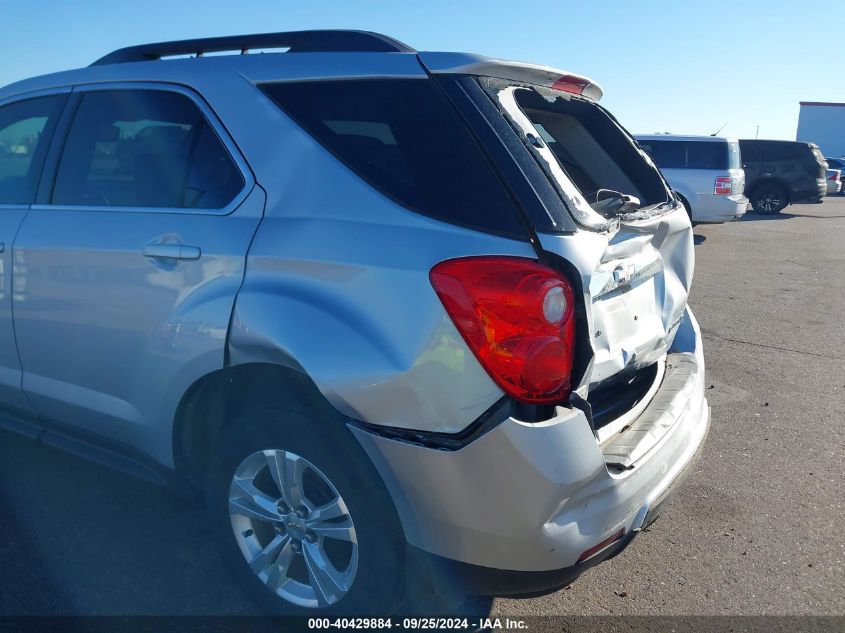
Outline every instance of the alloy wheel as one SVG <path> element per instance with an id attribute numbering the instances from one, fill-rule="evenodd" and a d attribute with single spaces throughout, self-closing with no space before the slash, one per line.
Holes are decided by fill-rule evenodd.
<path id="1" fill-rule="evenodd" d="M 771 213 L 777 211 L 781 206 L 781 197 L 779 191 L 772 189 L 766 189 L 758 197 L 758 205 L 760 209 L 767 213 Z"/>
<path id="2" fill-rule="evenodd" d="M 253 454 L 243 460 L 234 473 L 229 490 L 229 514 L 236 541 L 249 567 L 269 589 L 283 599 L 302 607 L 318 608 L 335 604 L 349 592 L 358 569 L 358 542 L 355 527 L 346 504 L 334 485 L 321 470 L 304 458 L 290 451 L 278 450 L 264 450 Z"/>

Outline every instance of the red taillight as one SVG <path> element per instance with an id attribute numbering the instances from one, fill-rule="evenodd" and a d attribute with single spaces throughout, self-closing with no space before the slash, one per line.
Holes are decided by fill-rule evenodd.
<path id="1" fill-rule="evenodd" d="M 731 181 L 733 181 L 729 175 L 725 177 L 717 177 L 715 180 L 715 184 L 714 193 L 717 195 L 730 195 L 732 191 Z"/>
<path id="2" fill-rule="evenodd" d="M 828 180 L 836 182 L 840 179 L 840 173 L 838 172 L 833 172 L 829 178 L 828 179 Z"/>
<path id="3" fill-rule="evenodd" d="M 581 95 L 590 82 L 584 78 L 570 75 L 564 75 L 557 79 L 552 85 L 552 89 L 560 90 L 579 95 Z"/>
<path id="4" fill-rule="evenodd" d="M 574 295 L 571 283 L 559 273 L 532 260 L 514 257 L 479 256 L 449 260 L 437 264 L 430 272 L 430 280 L 451 319 L 481 364 L 503 391 L 521 401 L 533 403 L 550 403 L 564 400 L 569 396 L 574 342 Z"/>

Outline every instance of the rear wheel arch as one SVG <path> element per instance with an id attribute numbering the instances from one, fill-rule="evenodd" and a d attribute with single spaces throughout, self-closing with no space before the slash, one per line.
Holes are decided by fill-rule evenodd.
<path id="1" fill-rule="evenodd" d="M 780 178 L 766 178 L 757 181 L 750 189 L 748 197 L 755 212 L 765 214 L 777 214 L 790 204 L 792 191 L 790 186 Z M 764 207 L 763 204 L 770 204 L 770 199 L 774 199 L 773 196 L 777 196 L 779 200 L 778 206 L 771 208 Z"/>
<path id="2" fill-rule="evenodd" d="M 200 488 L 204 486 L 210 456 L 217 437 L 226 424 L 248 407 L 263 403 L 274 407 L 294 403 L 309 408 L 319 408 L 323 414 L 320 419 L 335 418 L 341 424 L 345 419 L 325 398 L 307 374 L 294 368 L 273 363 L 257 362 L 224 368 L 206 375 L 194 382 L 181 399 L 174 418 L 173 431 L 174 462 L 177 471 L 193 485 Z"/>

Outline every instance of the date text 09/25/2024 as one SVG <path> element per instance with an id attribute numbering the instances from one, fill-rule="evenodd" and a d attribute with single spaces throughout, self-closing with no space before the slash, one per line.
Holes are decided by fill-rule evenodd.
<path id="1" fill-rule="evenodd" d="M 446 629 L 465 630 L 525 630 L 527 626 L 524 620 L 508 618 L 459 618 L 437 617 L 414 617 L 397 619 L 389 618 L 308 618 L 308 630 L 332 629 L 391 630 L 442 630 Z"/>

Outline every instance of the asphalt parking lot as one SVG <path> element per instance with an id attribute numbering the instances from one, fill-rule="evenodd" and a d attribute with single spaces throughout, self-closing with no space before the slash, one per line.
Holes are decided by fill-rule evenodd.
<path id="1" fill-rule="evenodd" d="M 845 541 L 842 537 L 845 428 L 845 198 L 828 198 L 822 205 L 794 205 L 772 218 L 750 214 L 732 224 L 695 227 L 697 263 L 691 303 L 704 333 L 712 427 L 704 458 L 664 516 L 617 558 L 586 573 L 576 584 L 552 595 L 528 600 L 496 600 L 486 606 L 493 615 L 581 614 L 684 615 L 741 614 L 766 615 L 845 614 Z M 0 431 L 0 614 L 241 614 L 255 611 L 222 567 L 198 509 L 160 489 Z"/>

